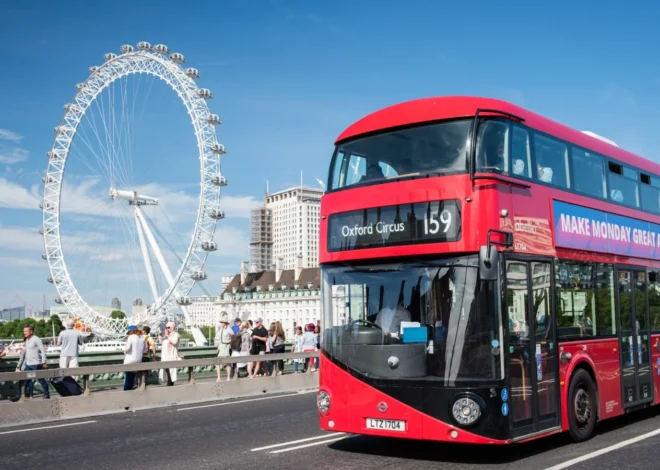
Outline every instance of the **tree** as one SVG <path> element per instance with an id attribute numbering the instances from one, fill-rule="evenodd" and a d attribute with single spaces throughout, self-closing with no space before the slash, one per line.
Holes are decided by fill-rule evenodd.
<path id="1" fill-rule="evenodd" d="M 126 315 L 123 311 L 119 310 L 113 310 L 111 313 L 110 318 L 113 319 L 118 320 L 122 320 L 126 319 Z"/>

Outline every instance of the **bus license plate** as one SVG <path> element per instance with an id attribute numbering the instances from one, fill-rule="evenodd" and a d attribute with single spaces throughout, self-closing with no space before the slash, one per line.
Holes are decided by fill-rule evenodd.
<path id="1" fill-rule="evenodd" d="M 373 429 L 393 431 L 405 432 L 405 421 L 389 420 L 368 418 L 366 420 L 366 429 Z"/>

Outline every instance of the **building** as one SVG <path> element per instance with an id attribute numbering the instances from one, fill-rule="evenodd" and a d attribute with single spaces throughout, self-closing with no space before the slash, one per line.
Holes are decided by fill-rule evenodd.
<path id="1" fill-rule="evenodd" d="M 66 306 L 58 304 L 51 306 L 50 311 L 50 315 L 56 315 L 64 322 L 71 316 Z M 111 312 L 117 309 L 110 307 L 90 306 L 90 308 L 100 315 L 110 318 Z"/>
<path id="2" fill-rule="evenodd" d="M 116 297 L 112 299 L 111 304 L 111 308 L 115 310 L 121 310 L 121 301 L 117 298 Z"/>
<path id="3" fill-rule="evenodd" d="M 302 268 L 302 257 L 298 257 L 297 266 L 293 269 L 282 269 L 282 260 L 278 260 L 275 269 L 249 273 L 247 261 L 242 262 L 240 274 L 236 274 L 224 290 L 216 303 L 216 314 L 226 311 L 230 319 L 238 317 L 244 320 L 254 320 L 261 316 L 267 329 L 272 321 L 281 321 L 288 340 L 292 337 L 295 328 L 310 323 L 321 324 L 322 312 L 320 293 L 320 268 Z M 333 292 L 333 301 L 334 325 L 342 325 L 347 321 L 343 286 L 338 286 Z"/>
<path id="4" fill-rule="evenodd" d="M 253 272 L 272 270 L 276 260 L 282 257 L 282 269 L 289 270 L 296 269 L 297 255 L 302 255 L 303 268 L 312 268 L 318 266 L 318 246 L 320 215 L 320 201 L 324 191 L 314 188 L 307 188 L 302 186 L 266 195 L 263 208 L 254 209 L 251 214 L 250 264 Z"/>
<path id="5" fill-rule="evenodd" d="M 25 307 L 23 306 L 8 308 L 0 310 L 0 321 L 5 322 L 10 322 L 14 320 L 22 320 L 26 318 Z"/>
<path id="6" fill-rule="evenodd" d="M 269 269 L 273 262 L 273 250 L 272 215 L 272 211 L 265 207 L 261 207 L 251 210 L 250 227 L 250 262 L 253 271 L 260 271 Z"/>
<path id="7" fill-rule="evenodd" d="M 143 302 L 141 298 L 134 299 L 133 306 L 142 306 L 143 304 Z"/>
<path id="8" fill-rule="evenodd" d="M 192 303 L 186 306 L 187 312 L 191 320 L 193 326 L 199 327 L 208 326 L 214 326 L 218 324 L 219 320 L 219 312 L 216 308 L 217 301 L 221 298 L 216 296 L 192 296 L 191 299 Z"/>

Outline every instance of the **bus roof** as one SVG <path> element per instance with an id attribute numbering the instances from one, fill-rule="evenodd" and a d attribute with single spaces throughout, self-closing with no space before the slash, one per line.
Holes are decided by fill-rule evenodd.
<path id="1" fill-rule="evenodd" d="M 361 135 L 397 127 L 455 118 L 473 117 L 478 109 L 493 109 L 513 114 L 525 119 L 524 124 L 530 127 L 595 152 L 660 176 L 660 165 L 588 134 L 574 129 L 510 103 L 500 100 L 489 98 L 461 96 L 448 96 L 418 99 L 397 104 L 384 108 L 366 116 L 351 125 L 337 138 L 336 143 Z"/>

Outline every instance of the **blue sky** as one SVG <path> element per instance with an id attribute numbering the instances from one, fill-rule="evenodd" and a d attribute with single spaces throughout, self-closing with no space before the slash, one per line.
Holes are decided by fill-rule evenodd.
<path id="1" fill-rule="evenodd" d="M 50 304 L 56 291 L 44 281 L 48 275 L 38 234 L 40 184 L 53 136 L 52 128 L 60 122 L 64 104 L 72 98 L 75 84 L 86 79 L 89 66 L 102 64 L 104 54 L 141 40 L 163 44 L 186 55 L 188 64 L 201 70 L 199 84 L 215 93 L 210 108 L 224 119 L 217 135 L 230 151 L 221 165 L 231 184 L 223 194 L 228 216 L 219 233 L 221 248 L 209 265 L 208 291 L 218 292 L 220 276 L 236 272 L 247 253 L 249 209 L 261 199 L 267 179 L 273 191 L 298 183 L 302 170 L 307 184 L 314 184 L 314 177 L 325 179 L 334 138 L 350 123 L 372 111 L 400 101 L 427 96 L 460 94 L 490 96 L 505 99 L 577 128 L 591 130 L 617 141 L 621 146 L 652 159 L 660 159 L 660 134 L 656 130 L 660 100 L 660 61 L 656 60 L 660 34 L 653 19 L 660 17 L 660 7 L 649 2 L 631 2 L 611 8 L 600 2 L 554 2 L 546 8 L 527 2 L 485 2 L 376 1 L 226 0 L 213 2 L 189 2 L 187 6 L 149 2 L 54 2 L 9 1 L 0 6 L 0 212 L 0 257 L 5 275 L 0 288 L 0 307 L 6 306 L 18 292 L 30 305 L 40 306 L 43 293 Z M 154 143 L 152 154 L 140 157 L 162 163 L 142 184 L 154 183 L 178 194 L 194 198 L 196 159 L 192 131 L 174 95 L 162 90 L 163 101 L 155 101 L 138 131 L 144 143 Z M 79 218 L 71 228 L 72 243 L 83 241 L 89 225 Z M 71 168 L 70 191 L 80 190 L 84 173 Z M 100 235 L 93 240 L 100 251 L 107 247 L 100 225 L 95 226 Z M 123 293 L 123 304 L 130 303 L 130 293 Z"/>

